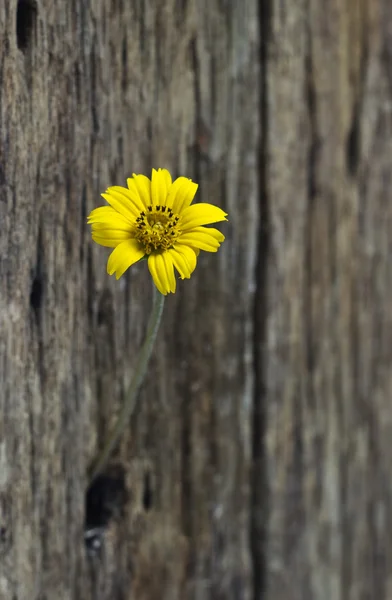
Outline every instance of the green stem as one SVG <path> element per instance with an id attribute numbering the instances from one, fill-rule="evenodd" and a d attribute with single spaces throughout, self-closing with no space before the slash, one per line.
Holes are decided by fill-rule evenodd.
<path id="1" fill-rule="evenodd" d="M 159 327 L 163 310 L 165 296 L 160 293 L 154 286 L 154 294 L 153 305 L 147 329 L 146 337 L 137 359 L 134 374 L 126 394 L 126 397 L 114 429 L 107 439 L 90 472 L 90 483 L 106 467 L 107 463 L 135 409 L 138 393 L 145 376 Z"/>

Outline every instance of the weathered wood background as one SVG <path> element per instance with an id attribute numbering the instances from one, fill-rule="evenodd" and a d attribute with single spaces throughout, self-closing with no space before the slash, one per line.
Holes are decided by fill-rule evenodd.
<path id="1" fill-rule="evenodd" d="M 388 600 L 392 599 L 392 7 L 388 0 L 1 0 L 0 11 L 0 599 L 9 600 Z M 149 173 L 152 166 L 162 166 L 200 182 L 199 199 L 219 204 L 230 213 L 226 242 L 218 255 L 203 255 L 191 281 L 181 282 L 177 294 L 168 300 L 157 347 L 137 411 L 114 459 L 125 473 L 126 500 L 108 524 L 101 551 L 88 557 L 83 539 L 88 466 L 113 424 L 147 321 L 151 291 L 147 269 L 141 264 L 117 282 L 105 274 L 107 250 L 92 244 L 85 219 L 107 185 L 123 184 L 132 171 Z M 115 480 L 106 489 L 105 509 L 116 513 Z"/>

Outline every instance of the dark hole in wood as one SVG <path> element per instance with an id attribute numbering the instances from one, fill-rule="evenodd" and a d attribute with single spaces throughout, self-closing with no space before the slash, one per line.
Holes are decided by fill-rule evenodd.
<path id="1" fill-rule="evenodd" d="M 144 476 L 143 494 L 142 503 L 143 501 L 143 506 L 146 511 L 148 511 L 151 509 L 153 501 L 153 492 L 151 482 L 151 476 L 149 472 L 146 472 Z"/>
<path id="2" fill-rule="evenodd" d="M 30 45 L 33 37 L 36 23 L 37 11 L 36 3 L 31 0 L 19 0 L 17 6 L 16 30 L 17 36 L 17 44 L 19 49 L 24 53 Z"/>
<path id="3" fill-rule="evenodd" d="M 118 464 L 111 472 L 98 475 L 89 486 L 86 493 L 85 504 L 85 522 L 84 539 L 87 552 L 91 557 L 100 555 L 106 529 L 110 521 L 123 515 L 123 511 L 127 496 L 125 486 L 125 474 L 123 469 Z"/>
<path id="4" fill-rule="evenodd" d="M 88 529 L 100 527 L 106 527 L 111 519 L 121 516 L 126 497 L 124 475 L 123 471 L 112 474 L 102 474 L 97 476 L 89 486 L 86 493 L 85 510 L 85 528 Z"/>
<path id="5" fill-rule="evenodd" d="M 42 299 L 43 293 L 43 286 L 41 278 L 38 276 L 36 276 L 33 281 L 30 294 L 30 306 L 34 311 L 37 317 L 41 306 Z"/>
<path id="6" fill-rule="evenodd" d="M 358 111 L 356 108 L 351 129 L 347 138 L 346 151 L 347 166 L 349 174 L 353 176 L 356 174 L 359 163 L 360 155 L 360 127 L 358 115 Z"/>
<path id="7" fill-rule="evenodd" d="M 6 542 L 7 538 L 7 531 L 5 527 L 3 526 L 1 526 L 0 529 L 0 543 L 4 544 Z"/>

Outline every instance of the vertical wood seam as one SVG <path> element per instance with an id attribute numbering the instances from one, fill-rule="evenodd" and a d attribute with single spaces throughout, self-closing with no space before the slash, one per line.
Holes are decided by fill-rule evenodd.
<path id="1" fill-rule="evenodd" d="M 259 54 L 260 68 L 260 116 L 261 130 L 259 144 L 259 198 L 258 251 L 255 276 L 256 288 L 253 313 L 254 317 L 254 393 L 252 427 L 252 457 L 250 523 L 250 543 L 253 572 L 253 600 L 261 600 L 265 593 L 266 585 L 266 525 L 268 517 L 268 498 L 265 447 L 266 414 L 265 399 L 265 369 L 264 354 L 266 346 L 267 318 L 267 289 L 269 241 L 269 222 L 268 169 L 268 48 L 272 7 L 271 0 L 265 0 L 259 4 L 260 50 Z"/>

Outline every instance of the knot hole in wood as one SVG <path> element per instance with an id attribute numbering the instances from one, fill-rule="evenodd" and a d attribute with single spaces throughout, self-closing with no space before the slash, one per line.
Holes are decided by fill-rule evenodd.
<path id="1" fill-rule="evenodd" d="M 18 0 L 17 6 L 16 25 L 17 44 L 19 49 L 24 53 L 26 52 L 31 45 L 35 32 L 37 16 L 37 3 L 33 0 Z"/>

